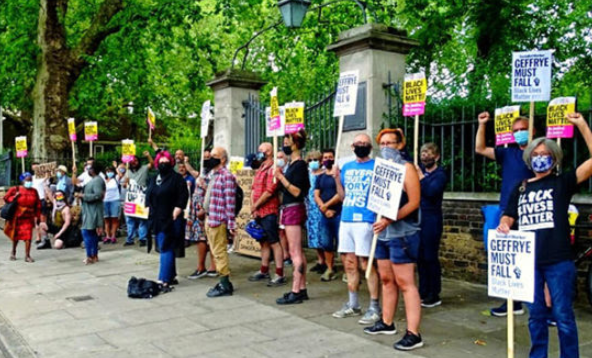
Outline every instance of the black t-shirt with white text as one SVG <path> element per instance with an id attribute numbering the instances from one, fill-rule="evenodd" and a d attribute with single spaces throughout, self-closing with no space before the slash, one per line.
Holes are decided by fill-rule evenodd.
<path id="1" fill-rule="evenodd" d="M 520 189 L 523 183 L 516 186 L 511 194 L 504 214 L 516 219 L 519 231 L 534 231 L 536 243 L 535 248 L 537 265 L 546 265 L 572 259 L 572 253 L 570 239 L 570 228 L 568 218 L 568 208 L 572 197 L 577 190 L 577 179 L 575 171 L 572 171 L 558 175 L 551 175 L 536 181 L 527 183 L 522 193 Z"/>

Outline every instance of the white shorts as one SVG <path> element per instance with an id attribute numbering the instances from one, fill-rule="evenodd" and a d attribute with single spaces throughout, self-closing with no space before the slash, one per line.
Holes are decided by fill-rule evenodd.
<path id="1" fill-rule="evenodd" d="M 372 223 L 362 222 L 341 222 L 339 230 L 339 238 L 338 253 L 355 253 L 356 256 L 365 257 L 369 257 L 373 236 Z"/>

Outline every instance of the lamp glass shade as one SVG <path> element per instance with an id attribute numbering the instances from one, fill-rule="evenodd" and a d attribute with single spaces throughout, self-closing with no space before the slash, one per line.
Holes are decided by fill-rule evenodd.
<path id="1" fill-rule="evenodd" d="M 281 12 L 284 23 L 286 27 L 291 28 L 298 28 L 301 26 L 309 6 L 310 6 L 311 2 L 307 0 L 282 0 L 278 2 L 278 6 Z"/>

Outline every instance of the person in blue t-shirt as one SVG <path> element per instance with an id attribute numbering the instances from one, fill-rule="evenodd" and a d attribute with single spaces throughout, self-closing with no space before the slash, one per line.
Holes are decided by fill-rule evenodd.
<path id="1" fill-rule="evenodd" d="M 502 172 L 502 179 L 499 204 L 500 208 L 500 213 L 505 210 L 512 190 L 520 183 L 524 180 L 533 177 L 533 173 L 526 165 L 522 159 L 524 150 L 528 144 L 529 119 L 525 117 L 518 117 L 511 126 L 516 144 L 509 145 L 508 147 L 487 147 L 485 137 L 486 126 L 490 116 L 488 112 L 481 112 L 478 117 L 479 126 L 476 136 L 475 152 L 497 162 L 501 166 Z M 490 310 L 491 314 L 498 317 L 503 317 L 507 315 L 507 307 L 505 301 L 501 306 Z M 514 302 L 514 314 L 519 315 L 524 314 L 521 302 Z"/>

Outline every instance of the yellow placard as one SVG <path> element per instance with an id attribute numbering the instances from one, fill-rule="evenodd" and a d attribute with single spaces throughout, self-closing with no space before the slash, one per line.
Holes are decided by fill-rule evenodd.
<path id="1" fill-rule="evenodd" d="M 564 100 L 553 103 L 554 99 L 549 105 L 547 111 L 547 127 L 553 126 L 568 125 L 572 124 L 566 119 L 566 114 L 573 113 L 575 112 L 575 97 L 563 97 Z"/>
<path id="2" fill-rule="evenodd" d="M 128 155 L 132 156 L 136 155 L 136 147 L 133 141 L 124 141 L 126 140 L 122 141 L 122 154 L 124 155 Z"/>
<path id="3" fill-rule="evenodd" d="M 244 159 L 241 157 L 231 157 L 230 162 L 230 166 L 229 171 L 230 169 L 231 173 L 235 174 L 239 171 L 243 169 L 244 165 Z"/>
<path id="4" fill-rule="evenodd" d="M 98 126 L 97 122 L 85 122 L 85 140 L 88 141 L 94 141 L 98 139 Z"/>
<path id="5" fill-rule="evenodd" d="M 406 78 L 404 84 L 404 88 L 403 90 L 404 94 L 403 99 L 404 103 L 412 103 L 425 102 L 427 94 L 427 82 L 425 75 L 423 78 L 418 76 L 418 78 Z M 416 74 L 419 75 L 424 75 L 422 74 Z"/>
<path id="6" fill-rule="evenodd" d="M 156 120 L 155 115 L 151 109 L 152 108 L 148 108 L 147 119 L 148 124 L 151 129 L 155 129 Z"/>
<path id="7" fill-rule="evenodd" d="M 75 119 L 73 118 L 69 118 L 68 121 L 68 132 L 71 140 L 75 141 L 76 139 L 76 128 Z"/>
<path id="8" fill-rule="evenodd" d="M 27 145 L 27 140 L 25 136 L 20 136 L 22 137 L 16 137 L 15 140 L 15 144 L 17 152 L 20 151 L 26 151 L 28 150 Z"/>
<path id="9" fill-rule="evenodd" d="M 512 127 L 514 122 L 520 115 L 520 106 L 507 106 L 502 108 L 497 108 L 495 111 L 495 119 L 494 124 L 496 136 L 496 145 L 503 145 L 512 143 L 516 142 L 513 136 Z"/>
<path id="10" fill-rule="evenodd" d="M 271 112 L 271 118 L 279 117 L 280 116 L 279 105 L 277 95 L 277 87 L 274 87 L 271 92 L 271 98 L 270 102 Z"/>

